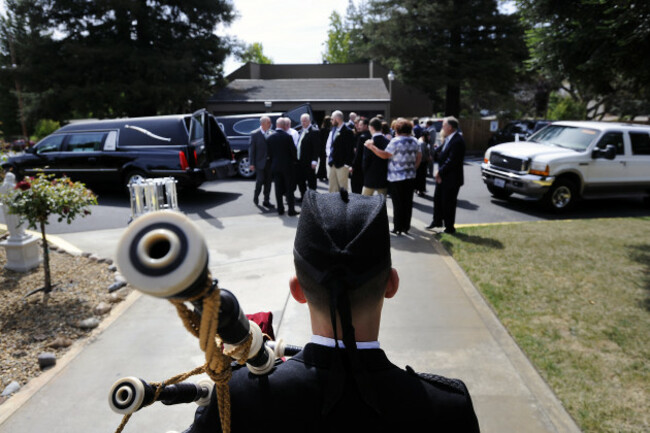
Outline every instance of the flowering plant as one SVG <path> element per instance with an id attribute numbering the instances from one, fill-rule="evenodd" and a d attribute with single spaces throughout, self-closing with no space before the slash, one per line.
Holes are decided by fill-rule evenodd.
<path id="1" fill-rule="evenodd" d="M 90 214 L 90 206 L 97 204 L 96 196 L 80 182 L 72 182 L 68 177 L 57 178 L 40 172 L 36 177 L 27 177 L 17 183 L 14 189 L 4 194 L 2 201 L 10 213 L 20 215 L 20 223 L 27 222 L 30 229 L 40 229 L 43 242 L 44 270 L 45 274 L 45 285 L 42 289 L 47 297 L 52 288 L 50 277 L 49 260 L 49 253 L 46 237 L 45 228 L 51 215 L 56 215 L 59 223 L 64 220 L 69 224 L 79 215 L 85 216 Z"/>

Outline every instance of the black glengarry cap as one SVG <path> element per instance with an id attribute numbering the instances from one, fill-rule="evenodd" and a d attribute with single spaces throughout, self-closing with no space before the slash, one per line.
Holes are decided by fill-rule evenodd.
<path id="1" fill-rule="evenodd" d="M 342 278 L 352 289 L 364 283 L 382 270 L 391 267 L 390 240 L 385 199 L 384 195 L 364 196 L 356 194 L 338 193 L 319 194 L 313 191 L 308 191 L 303 201 L 294 244 L 294 259 L 316 282 L 323 284 L 334 276 Z"/>

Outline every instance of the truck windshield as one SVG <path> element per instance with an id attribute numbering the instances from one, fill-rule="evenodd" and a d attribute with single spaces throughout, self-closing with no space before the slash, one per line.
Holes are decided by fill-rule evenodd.
<path id="1" fill-rule="evenodd" d="M 586 150 L 590 144 L 598 135 L 598 131 L 593 129 L 572 126 L 558 125 L 549 125 L 531 136 L 528 141 L 534 142 L 547 145 L 566 148 L 581 152 Z"/>

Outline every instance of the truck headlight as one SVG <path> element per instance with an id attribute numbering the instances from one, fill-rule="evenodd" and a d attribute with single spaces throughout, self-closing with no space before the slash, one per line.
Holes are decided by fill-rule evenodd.
<path id="1" fill-rule="evenodd" d="M 532 174 L 542 176 L 549 176 L 550 172 L 550 169 L 548 164 L 545 165 L 542 163 L 537 162 L 533 161 L 530 166 L 530 168 L 529 173 Z"/>
<path id="2" fill-rule="evenodd" d="M 489 163 L 491 151 L 489 150 L 487 150 L 484 156 L 484 163 L 488 164 Z"/>

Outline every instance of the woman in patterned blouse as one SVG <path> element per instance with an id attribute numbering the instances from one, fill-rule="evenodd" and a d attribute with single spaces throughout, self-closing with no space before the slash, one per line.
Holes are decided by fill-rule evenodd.
<path id="1" fill-rule="evenodd" d="M 410 228 L 416 172 L 423 157 L 419 143 L 412 135 L 413 123 L 405 118 L 398 118 L 394 124 L 396 135 L 384 150 L 377 148 L 370 139 L 366 142 L 366 146 L 375 153 L 378 157 L 389 160 L 388 167 L 388 188 L 393 204 L 393 228 L 392 233 L 399 235 L 403 233 L 407 235 Z"/>

